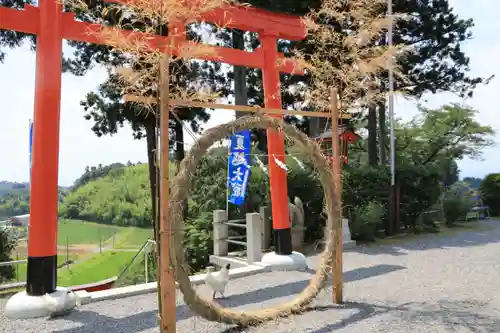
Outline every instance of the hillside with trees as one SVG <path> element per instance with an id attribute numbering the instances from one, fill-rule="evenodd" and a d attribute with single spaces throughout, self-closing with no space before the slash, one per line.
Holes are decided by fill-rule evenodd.
<path id="1" fill-rule="evenodd" d="M 148 184 L 148 168 L 147 164 L 139 164 L 134 166 L 115 168 L 111 168 L 107 175 L 94 178 L 93 180 L 89 180 L 84 184 L 77 187 L 66 196 L 59 208 L 60 216 L 65 218 L 119 225 L 126 226 L 151 226 L 151 207 L 150 192 Z"/>
<path id="2" fill-rule="evenodd" d="M 6 219 L 11 216 L 18 215 L 27 214 L 29 211 L 29 183 L 23 183 L 4 181 L 0 181 L 0 220 Z"/>
<path id="3" fill-rule="evenodd" d="M 2 220 L 12 216 L 28 214 L 29 212 L 29 201 L 30 197 L 29 190 L 29 185 L 26 183 L 26 187 L 21 187 L 11 190 L 0 196 L 0 220 Z M 61 202 L 68 192 L 68 188 L 64 187 L 59 187 L 59 202 Z"/>

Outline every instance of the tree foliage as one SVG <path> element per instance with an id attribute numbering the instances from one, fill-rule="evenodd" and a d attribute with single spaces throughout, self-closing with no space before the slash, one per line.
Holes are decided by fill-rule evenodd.
<path id="1" fill-rule="evenodd" d="M 480 124 L 475 118 L 478 111 L 472 108 L 456 104 L 449 104 L 437 109 L 431 109 L 423 107 L 419 107 L 419 113 L 411 122 L 399 123 L 397 130 L 397 151 L 400 158 L 404 158 L 416 164 L 427 164 L 448 159 L 459 160 L 465 157 L 480 159 L 484 148 L 491 146 L 493 142 L 492 137 L 495 133 L 492 127 Z"/>
<path id="2" fill-rule="evenodd" d="M 0 197 L 0 220 L 6 219 L 6 218 L 14 216 L 28 214 L 29 212 L 29 193 L 19 194 L 21 193 L 8 193 Z"/>
<path id="3" fill-rule="evenodd" d="M 403 43 L 413 50 L 397 60 L 402 73 L 408 73 L 403 80 L 396 80 L 396 89 L 403 91 L 408 95 L 419 96 L 427 92 L 449 91 L 458 93 L 463 96 L 471 95 L 477 84 L 484 82 L 483 78 L 469 77 L 470 67 L 469 69 L 470 59 L 463 53 L 462 44 L 472 37 L 473 20 L 469 18 L 465 19 L 458 17 L 448 0 L 396 0 L 394 4 L 394 13 L 406 14 L 406 19 L 399 21 L 394 31 L 394 43 Z"/>
<path id="4" fill-rule="evenodd" d="M 12 260 L 10 256 L 12 251 L 17 243 L 15 238 L 8 232 L 8 229 L 0 228 L 0 262 L 4 262 Z M 7 265 L 5 266 L 0 266 L 0 284 L 10 280 L 14 277 L 14 267 L 11 265 Z"/>
<path id="5" fill-rule="evenodd" d="M 150 192 L 148 186 L 148 168 L 144 163 L 124 168 L 88 183 L 76 189 L 65 198 L 60 207 L 61 217 L 124 225 L 151 227 L 152 219 L 150 204 Z M 212 250 L 212 214 L 214 210 L 226 209 L 227 148 L 222 147 L 211 151 L 201 162 L 193 176 L 189 198 L 189 213 L 186 217 L 185 244 L 187 259 L 195 271 L 204 267 Z M 374 238 L 374 233 L 384 229 L 387 222 L 387 209 L 378 210 L 378 206 L 387 207 L 388 201 L 388 167 L 378 167 L 374 168 L 349 165 L 343 172 L 343 197 L 345 216 L 356 214 L 363 214 L 357 221 L 350 221 L 356 232 L 355 238 L 368 240 Z M 440 192 L 442 175 L 439 168 L 408 165 L 401 170 L 402 215 L 404 223 L 409 227 L 414 227 L 418 216 L 435 204 Z M 311 242 L 322 237 L 325 220 L 323 213 L 324 199 L 319 180 L 313 168 L 304 161 L 303 169 L 293 158 L 289 157 L 286 162 L 289 167 L 288 178 L 289 199 L 299 196 L 304 204 L 306 219 L 306 241 Z M 246 212 L 258 212 L 260 207 L 269 205 L 269 179 L 263 169 L 253 161 L 245 205 L 239 206 L 229 205 L 229 215 L 231 219 L 244 218 Z M 375 227 L 371 213 L 381 215 Z M 362 227 L 369 217 L 370 228 Z M 176 173 L 173 165 L 170 172 Z M 359 207 L 364 207 L 362 211 L 357 211 Z"/>
<path id="6" fill-rule="evenodd" d="M 490 214 L 496 216 L 500 215 L 500 173 L 493 173 L 486 176 L 482 182 L 480 188 L 481 197 L 485 205 L 489 207 L 490 211 Z"/>
<path id="7" fill-rule="evenodd" d="M 92 167 L 86 166 L 84 173 L 76 180 L 73 185 L 73 189 L 75 189 L 86 184 L 91 181 L 106 176 L 111 173 L 115 173 L 118 172 L 126 166 L 121 163 L 115 163 L 108 165 L 104 166 L 100 163 L 97 167 L 92 165 Z M 132 164 L 130 162 L 126 164 L 129 166 Z"/>
<path id="8" fill-rule="evenodd" d="M 454 223 L 460 220 L 464 220 L 474 205 L 478 204 L 476 197 L 475 191 L 468 187 L 466 183 L 460 181 L 450 186 L 447 186 L 442 199 L 443 213 L 447 226 L 453 226 Z"/>
<path id="9" fill-rule="evenodd" d="M 29 214 L 30 210 L 30 198 L 29 187 L 24 188 L 12 191 L 0 196 L 0 220 L 2 220 L 14 216 Z M 60 203 L 68 193 L 66 188 L 61 188 L 60 186 L 58 193 L 58 199 Z"/>
<path id="10" fill-rule="evenodd" d="M 393 11 L 398 14 L 405 15 L 405 19 L 398 22 L 394 29 L 393 38 L 394 43 L 405 45 L 411 51 L 398 58 L 397 63 L 400 70 L 404 75 L 395 77 L 395 89 L 411 97 L 420 97 L 426 93 L 436 93 L 442 91 L 454 92 L 460 96 L 471 96 L 477 85 L 489 82 L 488 78 L 475 77 L 470 75 L 470 59 L 464 52 L 462 48 L 463 43 L 472 38 L 473 19 L 467 18 L 459 18 L 447 0 L 398 0 L 393 2 Z M 377 163 L 377 131 L 376 111 L 373 107 L 367 126 L 370 131 L 369 139 L 372 144 L 368 148 L 371 163 Z M 384 103 L 378 105 L 378 116 L 383 119 L 379 123 L 379 142 L 381 153 L 380 163 L 385 163 L 384 157 L 388 140 L 384 122 L 386 109 Z M 387 89 L 387 72 L 381 77 Z M 386 41 L 380 40 L 383 45 Z"/>

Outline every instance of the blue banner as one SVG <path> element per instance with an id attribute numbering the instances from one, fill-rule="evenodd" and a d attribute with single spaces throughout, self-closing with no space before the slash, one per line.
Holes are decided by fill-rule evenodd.
<path id="1" fill-rule="evenodd" d="M 233 204 L 237 205 L 241 205 L 244 203 L 245 199 L 247 185 L 250 174 L 250 160 L 251 136 L 249 129 L 237 133 L 231 137 L 228 162 L 228 201 Z"/>

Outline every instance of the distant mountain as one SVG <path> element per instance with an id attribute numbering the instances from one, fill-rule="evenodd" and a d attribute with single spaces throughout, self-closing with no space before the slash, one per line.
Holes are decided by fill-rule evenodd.
<path id="1" fill-rule="evenodd" d="M 29 196 L 29 183 L 24 183 L 5 181 L 0 181 L 0 198 L 7 195 L 8 194 L 11 196 Z M 71 188 L 68 186 L 59 186 L 59 191 L 64 193 L 65 192 L 66 192 Z"/>
<path id="2" fill-rule="evenodd" d="M 480 186 L 483 180 L 482 178 L 470 177 L 466 177 L 462 180 L 465 182 L 469 184 L 471 188 L 478 189 Z"/>
<path id="3" fill-rule="evenodd" d="M 0 196 L 2 196 L 10 192 L 15 193 L 24 194 L 29 192 L 29 183 L 22 183 L 6 181 L 0 181 Z"/>

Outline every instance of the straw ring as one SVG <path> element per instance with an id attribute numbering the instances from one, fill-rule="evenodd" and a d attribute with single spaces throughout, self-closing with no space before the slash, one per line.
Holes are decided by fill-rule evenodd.
<path id="1" fill-rule="evenodd" d="M 285 123 L 279 118 L 274 118 L 261 114 L 257 114 L 239 118 L 233 121 L 219 125 L 206 131 L 194 144 L 180 165 L 179 171 L 173 180 L 171 187 L 171 194 L 169 206 L 169 215 L 171 223 L 172 237 L 170 244 L 171 261 L 175 277 L 184 296 L 185 303 L 194 311 L 207 320 L 243 326 L 255 325 L 281 317 L 303 312 L 324 286 L 328 278 L 331 266 L 336 254 L 336 244 L 341 217 L 340 206 L 334 203 L 340 203 L 340 198 L 335 197 L 333 174 L 328 162 L 317 144 L 293 126 Z M 193 288 L 189 278 L 189 270 L 184 258 L 183 237 L 183 207 L 182 202 L 187 198 L 192 178 L 198 164 L 210 147 L 215 143 L 243 130 L 252 129 L 267 129 L 268 127 L 286 134 L 307 157 L 317 169 L 324 193 L 328 217 L 326 230 L 330 230 L 330 234 L 325 235 L 326 243 L 319 266 L 307 287 L 291 301 L 278 306 L 256 311 L 239 312 L 224 308 L 210 300 L 200 297 Z"/>

